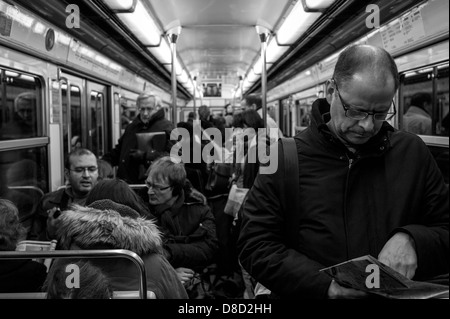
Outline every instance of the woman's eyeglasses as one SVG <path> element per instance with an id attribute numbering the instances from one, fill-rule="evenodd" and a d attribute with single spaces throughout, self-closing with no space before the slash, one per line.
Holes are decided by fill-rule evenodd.
<path id="1" fill-rule="evenodd" d="M 171 185 L 167 186 L 160 185 L 154 184 L 150 182 L 146 181 L 146 185 L 149 189 L 152 188 L 155 190 L 162 191 L 163 191 L 172 187 Z"/>

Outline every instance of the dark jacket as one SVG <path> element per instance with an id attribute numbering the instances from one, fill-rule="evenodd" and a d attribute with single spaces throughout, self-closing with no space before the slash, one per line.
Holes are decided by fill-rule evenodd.
<path id="1" fill-rule="evenodd" d="M 216 234 L 216 229 L 214 217 L 209 207 L 206 203 L 206 198 L 199 192 L 193 190 L 186 196 L 184 190 L 172 207 L 164 204 L 150 208 L 154 214 L 158 219 L 158 224 L 164 233 L 164 247 L 168 254 L 168 259 L 174 268 L 184 267 L 199 271 L 214 262 L 218 248 L 218 242 Z"/>
<path id="2" fill-rule="evenodd" d="M 68 205 L 73 202 L 73 197 L 68 189 L 69 188 L 62 188 L 58 190 L 44 195 L 38 205 L 34 214 L 33 221 L 28 238 L 30 240 L 35 240 L 48 241 L 54 239 L 49 237 L 47 233 L 47 221 L 48 215 L 47 211 L 54 207 L 58 207 L 62 211 L 68 208 Z"/>
<path id="3" fill-rule="evenodd" d="M 106 210 L 86 213 L 80 207 L 76 210 L 67 210 L 61 214 L 57 231 L 58 239 L 63 249 L 69 249 L 73 244 L 82 249 L 126 249 L 134 252 L 141 257 L 145 265 L 147 281 L 147 289 L 154 292 L 158 299 L 187 299 L 187 294 L 174 269 L 162 254 L 162 242 L 159 231 L 153 221 L 140 218 L 123 217 L 118 212 L 111 210 Z M 111 280 L 113 289 L 120 291 L 134 291 L 139 289 L 139 272 L 136 265 L 126 258 L 91 260 L 104 271 Z"/>
<path id="4" fill-rule="evenodd" d="M 311 298 L 325 298 L 332 278 L 318 270 L 368 253 L 376 258 L 387 241 L 396 232 L 406 232 L 414 238 L 418 260 L 418 268 L 413 279 L 419 280 L 449 271 L 449 193 L 442 176 L 429 150 L 420 138 L 413 134 L 395 130 L 386 121 L 379 133 L 353 155 L 329 130 L 325 123 L 328 115 L 319 113 L 318 109 L 326 101 L 318 99 L 313 106 L 313 119 L 311 127 L 298 134 L 295 138 L 299 155 L 300 211 L 296 212 L 295 230 L 298 234 L 296 242 L 286 237 L 288 227 L 285 222 L 293 212 L 283 211 L 283 204 L 279 201 L 285 191 L 283 184 L 283 171 L 279 169 L 272 175 L 258 175 L 249 195 L 244 211 L 239 241 L 240 261 L 245 269 L 255 278 L 277 295 L 288 298 L 306 297 Z M 278 164 L 284 160 L 279 153 Z"/>
<path id="5" fill-rule="evenodd" d="M 45 265 L 31 260 L 2 260 L 0 263 L 0 293 L 32 292 L 40 292 L 47 275 L 47 270 Z"/>
<path id="6" fill-rule="evenodd" d="M 171 131 L 174 129 L 174 125 L 164 117 L 164 110 L 160 109 L 157 113 L 155 113 L 147 124 L 143 123 L 138 115 L 132 123 L 127 126 L 124 133 L 119 140 L 115 148 L 109 153 L 102 157 L 114 166 L 118 166 L 117 177 L 131 184 L 144 183 L 143 170 L 149 166 L 149 162 L 143 162 L 140 160 L 136 160 L 130 157 L 130 149 L 138 149 L 137 142 L 136 133 L 153 132 L 165 132 L 167 141 L 165 151 L 169 155 L 171 148 L 174 144 L 170 140 Z M 147 154 L 148 161 L 150 161 L 161 155 L 156 152 L 153 154 Z"/>

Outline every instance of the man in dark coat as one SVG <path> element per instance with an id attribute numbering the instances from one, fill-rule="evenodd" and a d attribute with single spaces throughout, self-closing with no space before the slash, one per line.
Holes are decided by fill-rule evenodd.
<path id="1" fill-rule="evenodd" d="M 365 45 L 348 47 L 339 56 L 329 90 L 333 93 L 330 106 L 325 99 L 316 100 L 312 110 L 313 118 L 311 126 L 296 136 L 299 170 L 299 208 L 295 211 L 285 211 L 286 202 L 295 198 L 285 198 L 284 172 L 281 168 L 273 174 L 260 174 L 249 192 L 243 215 L 238 245 L 240 262 L 252 276 L 276 295 L 286 298 L 353 298 L 367 296 L 363 292 L 340 285 L 320 269 L 366 255 L 371 255 L 411 280 L 423 280 L 449 272 L 449 192 L 442 175 L 428 148 L 418 136 L 394 129 L 388 122 L 396 113 L 393 99 L 399 84 L 398 71 L 394 60 L 384 49 Z M 283 155 L 279 152 L 277 162 L 283 164 Z"/>
<path id="2" fill-rule="evenodd" d="M 170 135 L 174 127 L 173 123 L 166 119 L 161 99 L 155 95 L 141 94 L 138 98 L 136 103 L 140 114 L 128 125 L 115 148 L 109 153 L 102 157 L 114 166 L 118 166 L 117 177 L 124 180 L 130 184 L 142 184 L 145 180 L 144 174 L 146 169 L 153 160 L 165 154 L 170 154 L 170 150 L 174 143 L 170 141 Z M 145 133 L 164 132 L 166 136 L 166 142 L 163 150 L 152 150 L 147 152 L 138 149 L 137 133 Z"/>

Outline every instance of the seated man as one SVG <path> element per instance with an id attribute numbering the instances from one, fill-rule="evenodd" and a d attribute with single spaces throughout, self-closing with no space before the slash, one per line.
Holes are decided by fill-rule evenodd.
<path id="1" fill-rule="evenodd" d="M 182 163 L 173 163 L 170 157 L 162 157 L 154 162 L 150 167 L 146 183 L 148 187 L 149 200 L 151 211 L 157 218 L 158 224 L 163 231 L 165 240 L 164 247 L 169 261 L 176 270 L 181 281 L 186 285 L 195 273 L 202 273 L 203 269 L 214 262 L 218 248 L 218 243 L 214 218 L 210 208 L 206 203 L 206 198 L 200 193 L 194 190 L 186 180 L 186 172 Z"/>
<path id="2" fill-rule="evenodd" d="M 96 156 L 89 150 L 81 148 L 77 148 L 68 155 L 65 165 L 65 175 L 68 182 L 67 187 L 58 190 L 44 195 L 37 207 L 28 239 L 33 240 L 42 240 L 46 241 L 55 239 L 55 221 L 59 213 L 55 212 L 65 210 L 70 204 L 74 203 L 84 205 L 87 197 L 92 188 L 97 184 L 98 178 L 98 169 Z"/>

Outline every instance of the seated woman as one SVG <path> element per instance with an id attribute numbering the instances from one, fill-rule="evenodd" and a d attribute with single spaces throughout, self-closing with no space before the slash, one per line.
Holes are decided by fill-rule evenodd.
<path id="1" fill-rule="evenodd" d="M 218 248 L 218 242 L 214 217 L 209 207 L 206 203 L 206 198 L 192 187 L 186 178 L 186 172 L 182 163 L 174 163 L 168 155 L 157 160 L 150 166 L 146 182 L 148 189 L 150 208 L 164 234 L 164 247 L 169 261 L 176 270 L 182 283 L 187 283 L 197 273 L 202 273 L 203 269 L 214 262 Z"/>
<path id="2" fill-rule="evenodd" d="M 92 203 L 99 200 L 108 199 L 120 204 L 127 206 L 138 212 L 140 216 L 146 218 L 150 219 L 154 218 L 150 213 L 146 202 L 124 181 L 120 179 L 105 179 L 99 181 L 92 189 L 89 194 L 84 205 L 88 206 Z M 100 206 L 96 206 L 95 208 L 100 209 L 105 209 Z"/>
<path id="3" fill-rule="evenodd" d="M 138 213 L 131 208 L 108 199 L 104 199 L 93 202 L 87 207 L 73 205 L 59 216 L 58 221 L 57 237 L 62 249 L 125 249 L 134 252 L 142 258 L 146 269 L 147 289 L 155 293 L 157 299 L 184 299 L 189 298 L 174 269 L 163 255 L 161 234 L 154 222 L 140 217 Z M 116 259 L 92 259 L 91 263 L 101 268 L 110 279 L 113 290 L 124 291 L 135 291 L 139 290 L 140 273 L 137 267 L 132 261 L 122 258 Z"/>
<path id="4" fill-rule="evenodd" d="M 0 293 L 30 292 L 40 292 L 47 274 L 47 269 L 45 265 L 31 260 L 4 260 L 0 262 Z M 19 223 L 19 213 L 17 208 L 11 201 L 4 199 L 0 199 L 0 251 L 14 251 L 20 238 L 25 235 L 25 228 Z"/>

